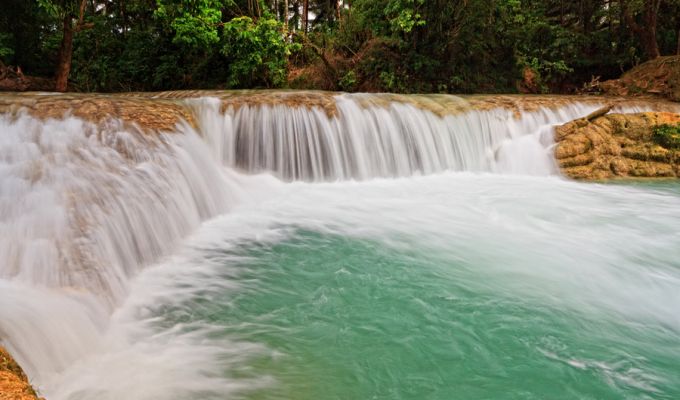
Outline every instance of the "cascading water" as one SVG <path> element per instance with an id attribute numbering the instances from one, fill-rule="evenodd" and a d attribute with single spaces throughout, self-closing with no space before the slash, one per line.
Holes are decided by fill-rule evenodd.
<path id="1" fill-rule="evenodd" d="M 234 191 L 214 183 L 223 177 L 217 167 L 209 162 L 195 135 L 187 132 L 170 135 L 151 136 L 125 128 L 114 122 L 108 126 L 96 126 L 73 118 L 45 122 L 23 115 L 15 119 L 7 117 L 0 119 L 2 175 L 2 227 L 4 240 L 0 245 L 0 252 L 4 257 L 0 276 L 47 287 L 68 287 L 76 291 L 96 292 L 115 301 L 124 297 L 126 280 L 137 273 L 141 266 L 157 259 L 203 220 L 226 211 Z"/>
<path id="2" fill-rule="evenodd" d="M 144 266 L 166 254 L 205 219 L 227 211 L 238 191 L 225 180 L 221 171 L 212 163 L 197 135 L 183 125 L 176 134 L 145 135 L 132 127 L 126 127 L 115 121 L 99 126 L 73 118 L 43 121 L 23 114 L 13 117 L 8 115 L 0 117 L 0 232 L 2 304 L 0 308 L 0 336 L 40 379 L 43 371 L 58 371 L 82 356 L 106 327 L 107 314 L 126 296 L 130 279 Z"/>
<path id="3" fill-rule="evenodd" d="M 227 105 L 217 98 L 183 100 L 196 117 L 196 124 L 180 123 L 175 132 L 153 133 L 115 119 L 94 123 L 71 117 L 43 120 L 24 113 L 0 115 L 0 342 L 16 356 L 47 400 L 73 399 L 340 398 L 524 398 L 672 398 L 680 394 L 677 363 L 680 345 L 680 271 L 679 258 L 680 192 L 676 185 L 649 187 L 583 185 L 559 179 L 551 156 L 552 126 L 587 115 L 600 105 L 575 103 L 521 113 L 502 108 L 437 113 L 412 103 L 387 101 L 376 95 L 344 95 L 334 96 L 335 110 L 278 103 Z"/>
<path id="4" fill-rule="evenodd" d="M 513 111 L 500 108 L 484 111 L 473 111 L 442 117 L 413 105 L 394 102 L 384 106 L 364 106 L 356 95 L 337 96 L 337 116 L 330 116 L 321 108 L 293 108 L 283 105 L 229 107 L 224 113 L 219 99 L 198 100 L 194 105 L 208 142 L 225 165 L 251 172 L 272 172 L 283 179 L 313 181 L 357 179 L 361 180 L 379 177 L 401 177 L 438 173 L 446 170 L 547 175 L 556 173 L 549 147 L 552 142 L 552 126 L 583 116 L 597 109 L 597 105 L 572 104 L 557 110 L 545 108 L 515 118 Z"/>

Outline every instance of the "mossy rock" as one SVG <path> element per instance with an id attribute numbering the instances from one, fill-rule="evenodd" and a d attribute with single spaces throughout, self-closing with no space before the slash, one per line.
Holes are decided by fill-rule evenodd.
<path id="1" fill-rule="evenodd" d="M 601 180 L 630 177 L 643 178 L 659 178 L 680 177 L 680 114 L 664 112 L 650 112 L 635 114 L 609 114 L 585 123 L 581 120 L 573 121 L 556 129 L 555 138 L 557 143 L 554 154 L 563 174 L 574 179 L 585 180 Z"/>
<path id="2" fill-rule="evenodd" d="M 655 143 L 667 149 L 680 149 L 680 124 L 677 125 L 665 124 L 653 126 L 652 132 L 653 132 L 652 138 Z"/>

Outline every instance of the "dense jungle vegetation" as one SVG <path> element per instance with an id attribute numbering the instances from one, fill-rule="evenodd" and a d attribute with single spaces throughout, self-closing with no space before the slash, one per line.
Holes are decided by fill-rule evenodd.
<path id="1" fill-rule="evenodd" d="M 663 55 L 680 54 L 680 0 L 3 0 L 0 16 L 0 66 L 26 76 L 49 77 L 58 90 L 101 91 L 128 91 L 206 88 L 276 88 L 285 87 L 356 91 L 428 92 L 571 92 L 595 77 L 613 78 L 637 63 Z"/>

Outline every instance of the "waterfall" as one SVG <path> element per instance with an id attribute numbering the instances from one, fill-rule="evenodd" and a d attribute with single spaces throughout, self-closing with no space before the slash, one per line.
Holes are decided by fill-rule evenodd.
<path id="1" fill-rule="evenodd" d="M 338 95 L 336 99 L 337 115 L 332 115 L 318 107 L 306 108 L 281 105 L 253 105 L 228 106 L 224 111 L 219 99 L 204 99 L 190 101 L 198 117 L 202 132 L 210 146 L 225 165 L 251 173 L 269 172 L 285 180 L 325 181 L 425 175 L 447 171 L 465 171 L 541 175 L 556 173 L 551 151 L 553 126 L 584 116 L 597 109 L 600 105 L 572 103 L 558 109 L 544 108 L 516 116 L 512 110 L 499 108 L 483 111 L 471 111 L 441 116 L 411 104 L 393 102 L 386 105 L 366 105 L 360 95 Z"/>
<path id="2" fill-rule="evenodd" d="M 440 114 L 407 102 L 369 102 L 371 95 L 335 95 L 335 112 L 316 106 L 291 106 L 283 104 L 225 104 L 218 98 L 177 100 L 193 110 L 197 124 L 179 123 L 173 132 L 150 132 L 112 116 L 107 121 L 92 122 L 67 115 L 60 119 L 41 119 L 26 112 L 0 114 L 0 333 L 0 340 L 18 359 L 38 385 L 52 386 L 66 368 L 107 346 L 111 313 L 126 297 L 133 279 L 143 268 L 176 251 L 182 240 L 206 220 L 227 212 L 245 196 L 234 170 L 251 174 L 269 173 L 285 181 L 339 181 L 435 174 L 449 170 L 506 174 L 549 175 L 557 173 L 551 154 L 553 126 L 581 117 L 598 108 L 598 104 L 571 103 L 559 108 L 541 108 L 518 115 L 513 110 L 497 108 Z M 194 376 L 206 378 L 198 369 Z"/>
<path id="3" fill-rule="evenodd" d="M 178 241 L 196 228 L 201 221 L 227 211 L 238 193 L 211 159 L 198 135 L 187 125 L 178 126 L 176 133 L 146 134 L 115 119 L 103 124 L 93 124 L 73 117 L 44 121 L 22 113 L 18 116 L 0 115 L 0 305 L 0 338 L 23 363 L 29 372 L 59 371 L 87 352 L 106 327 L 107 314 L 126 296 L 130 279 L 144 266 L 157 260 L 178 245 Z"/>
<path id="4" fill-rule="evenodd" d="M 2 240 L 0 249 L 4 261 L 0 264 L 0 277 L 48 287 L 59 287 L 103 293 L 112 300 L 124 297 L 126 281 L 144 265 L 157 259 L 203 220 L 227 210 L 230 193 L 226 185 L 215 185 L 223 176 L 203 153 L 204 149 L 196 134 L 192 134 L 187 126 L 182 126 L 176 134 L 147 135 L 114 121 L 100 126 L 74 118 L 44 121 L 22 114 L 19 118 L 0 117 L 0 208 Z"/>

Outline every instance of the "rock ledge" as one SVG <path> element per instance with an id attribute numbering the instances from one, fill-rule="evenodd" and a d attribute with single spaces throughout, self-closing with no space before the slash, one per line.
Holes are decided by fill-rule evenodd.
<path id="1" fill-rule="evenodd" d="M 555 157 L 563 174 L 568 177 L 580 180 L 603 180 L 619 178 L 680 178 L 680 150 L 664 148 L 653 141 L 653 128 L 658 125 L 667 124 L 676 125 L 680 124 L 680 114 L 665 112 L 647 112 L 635 114 L 609 114 L 589 120 L 585 119 L 576 120 L 556 128 L 555 135 L 556 144 Z"/>

